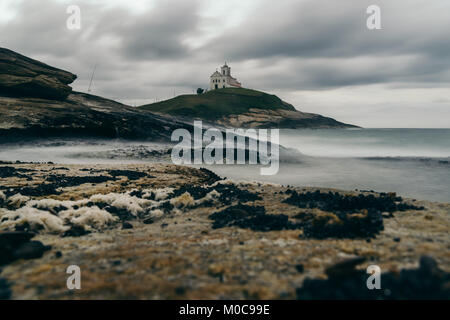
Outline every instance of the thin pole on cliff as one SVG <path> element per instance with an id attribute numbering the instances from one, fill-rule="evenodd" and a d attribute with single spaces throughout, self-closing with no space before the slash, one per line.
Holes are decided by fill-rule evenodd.
<path id="1" fill-rule="evenodd" d="M 91 88 L 94 76 L 97 66 L 97 63 L 94 67 L 90 80 L 89 86 L 88 88 L 88 92 L 91 92 Z"/>

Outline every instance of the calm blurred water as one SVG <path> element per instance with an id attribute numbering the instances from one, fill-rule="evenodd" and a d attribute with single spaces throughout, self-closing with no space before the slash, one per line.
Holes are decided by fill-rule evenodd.
<path id="1" fill-rule="evenodd" d="M 331 187 L 345 189 L 373 190 L 381 192 L 396 192 L 404 196 L 426 200 L 446 202 L 450 202 L 450 129 L 357 129 L 353 130 L 335 129 L 325 130 L 280 130 L 280 145 L 298 150 L 305 156 L 300 156 L 300 163 L 281 163 L 279 173 L 274 176 L 260 176 L 258 168 L 246 166 L 215 166 L 211 168 L 219 174 L 235 179 L 267 181 L 288 185 L 301 186 Z"/>
<path id="2" fill-rule="evenodd" d="M 392 191 L 404 196 L 420 199 L 445 202 L 450 202 L 450 129 L 329 129 L 325 130 L 280 130 L 280 144 L 295 151 L 290 158 L 297 161 L 281 162 L 278 174 L 273 176 L 261 176 L 259 166 L 239 165 L 223 165 L 205 166 L 223 176 L 240 180 L 268 181 L 286 185 L 328 187 L 346 189 L 373 190 L 381 192 Z M 161 150 L 170 146 L 147 142 L 80 140 L 69 141 L 42 141 L 38 143 L 18 145 L 2 145 L 0 149 L 0 160 L 66 163 L 127 163 L 165 161 L 170 162 L 170 155 L 156 160 L 149 156 L 145 156 L 146 150 Z"/>

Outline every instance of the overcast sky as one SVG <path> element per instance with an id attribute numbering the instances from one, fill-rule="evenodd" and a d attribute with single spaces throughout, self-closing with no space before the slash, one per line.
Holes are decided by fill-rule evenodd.
<path id="1" fill-rule="evenodd" d="M 86 92 L 94 65 L 98 65 L 91 93 L 134 105 L 138 105 L 172 97 L 209 84 L 209 76 L 227 60 L 232 69 L 232 74 L 246 87 L 273 93 L 303 111 L 318 113 L 345 122 L 367 127 L 450 127 L 450 0 L 298 0 L 294 1 L 252 0 L 78 0 L 0 0 L 0 45 L 23 54 L 77 74 L 78 78 L 73 85 L 75 90 Z M 381 30 L 368 30 L 366 8 L 374 3 L 381 8 Z M 69 15 L 65 12 L 69 5 L 78 5 L 81 10 L 81 30 L 69 30 L 65 24 Z"/>

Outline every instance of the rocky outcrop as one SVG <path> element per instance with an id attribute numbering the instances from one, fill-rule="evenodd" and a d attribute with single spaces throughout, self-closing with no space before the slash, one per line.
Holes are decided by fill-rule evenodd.
<path id="1" fill-rule="evenodd" d="M 33 139 L 58 137 L 101 138 L 118 138 L 140 140 L 150 139 L 154 141 L 170 141 L 172 131 L 179 128 L 191 129 L 192 125 L 178 122 L 168 118 L 139 110 L 114 101 L 87 94 L 72 92 L 65 101 L 58 101 L 47 99 L 8 97 L 0 97 L 0 143 L 22 141 Z"/>
<path id="2" fill-rule="evenodd" d="M 281 128 L 285 129 L 308 128 L 312 128 L 316 129 L 323 128 L 357 128 L 357 126 L 340 122 L 332 118 L 321 116 L 323 115 L 302 112 L 297 110 L 265 110 L 254 108 L 252 108 L 243 114 L 233 114 L 220 118 L 214 122 L 225 127 L 250 128 Z"/>
<path id="3" fill-rule="evenodd" d="M 69 72 L 52 67 L 38 61 L 26 57 L 8 49 L 0 48 L 0 95 L 27 97 L 34 97 L 55 100 L 65 100 L 73 89 L 68 85 L 76 79 L 76 75 Z"/>

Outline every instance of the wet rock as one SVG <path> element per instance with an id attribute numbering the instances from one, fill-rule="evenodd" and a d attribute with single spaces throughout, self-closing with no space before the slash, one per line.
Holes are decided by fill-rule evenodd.
<path id="1" fill-rule="evenodd" d="M 0 94 L 11 96 L 47 98 L 47 99 L 64 100 L 71 93 L 72 89 L 68 84 L 72 83 L 76 79 L 76 75 L 70 73 L 47 65 L 38 61 L 29 58 L 12 51 L 4 48 L 0 48 Z"/>
<path id="2" fill-rule="evenodd" d="M 351 268 L 357 261 L 348 265 L 348 268 L 343 268 L 348 272 L 335 274 L 331 273 L 326 280 L 320 279 L 312 279 L 308 278 L 304 280 L 302 287 L 297 289 L 297 298 L 302 300 L 317 299 L 321 300 L 326 299 L 347 299 L 382 300 L 401 300 L 410 299 L 414 300 L 421 299 L 427 300 L 432 299 L 446 300 L 450 299 L 450 288 L 448 284 L 450 280 L 450 274 L 439 269 L 435 260 L 430 257 L 422 257 L 420 260 L 420 266 L 415 269 L 404 269 L 399 272 L 389 272 L 381 274 L 381 289 L 368 290 L 366 283 L 369 276 L 364 270 L 352 270 Z"/>

